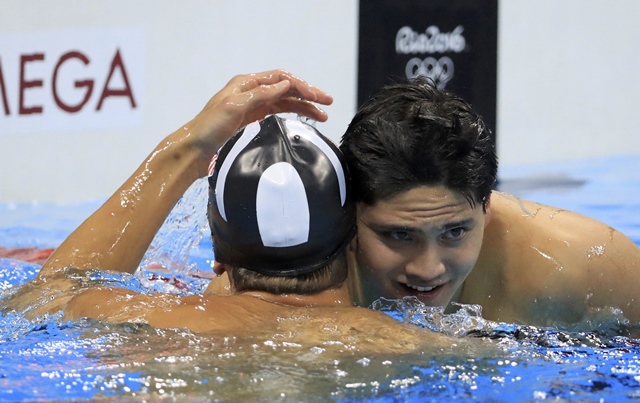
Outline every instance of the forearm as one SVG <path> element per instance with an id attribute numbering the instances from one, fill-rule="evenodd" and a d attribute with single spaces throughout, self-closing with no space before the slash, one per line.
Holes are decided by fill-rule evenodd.
<path id="1" fill-rule="evenodd" d="M 198 163 L 201 156 L 195 148 L 190 146 L 179 129 L 160 143 L 126 182 L 95 212 L 70 235 L 46 262 L 40 273 L 40 277 L 50 274 L 52 270 L 65 267 L 75 267 L 81 269 L 89 269 L 93 268 L 131 273 L 135 271 L 154 236 L 175 204 L 186 190 L 201 174 L 201 169 Z"/>
<path id="2" fill-rule="evenodd" d="M 317 107 L 316 103 L 327 105 L 332 102 L 332 97 L 283 70 L 274 70 L 261 73 L 235 76 L 224 88 L 211 98 L 200 113 L 184 127 L 176 131 L 161 142 L 126 182 L 93 214 L 70 235 L 45 263 L 39 274 L 39 279 L 43 280 L 57 269 L 71 266 L 80 269 L 93 269 L 112 270 L 131 273 L 136 270 L 151 241 L 173 207 L 190 185 L 197 179 L 206 175 L 209 162 L 217 150 L 240 128 L 269 114 L 283 112 L 297 113 L 321 121 L 327 120 L 326 113 Z"/>

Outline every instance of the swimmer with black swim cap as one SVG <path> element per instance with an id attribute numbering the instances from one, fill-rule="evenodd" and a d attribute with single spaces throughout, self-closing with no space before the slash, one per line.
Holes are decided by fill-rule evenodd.
<path id="1" fill-rule="evenodd" d="M 270 277 L 308 279 L 308 275 L 326 267 L 340 256 L 339 274 L 327 277 L 329 281 L 343 280 L 346 276 L 345 248 L 355 235 L 355 206 L 352 201 L 344 158 L 333 143 L 311 126 L 302 122 L 272 115 L 261 121 L 250 124 L 233 137 L 221 148 L 211 170 L 208 213 L 216 262 L 224 264 L 238 292 L 238 282 L 246 283 L 246 276 L 263 279 Z M 278 292 L 292 292 L 306 294 L 322 291 L 328 282 L 314 286 L 278 288 Z M 246 288 L 256 289 L 258 281 Z M 271 279 L 272 282 L 283 282 L 282 279 Z M 243 275 L 236 275 L 241 267 Z M 266 288 L 273 292 L 273 284 Z"/>
<path id="2" fill-rule="evenodd" d="M 34 279 L 7 304 L 23 312 L 26 305 L 37 304 L 30 317 L 64 310 L 65 321 L 85 317 L 103 321 L 144 323 L 159 328 L 181 328 L 227 336 L 247 336 L 272 339 L 275 334 L 289 342 L 307 346 L 335 347 L 340 354 L 348 344 L 350 351 L 406 352 L 424 346 L 431 348 L 449 343 L 436 334 L 398 322 L 381 312 L 354 307 L 347 271 L 347 243 L 354 245 L 355 212 L 343 157 L 333 144 L 307 124 L 266 115 L 273 112 L 294 113 L 319 121 L 325 121 L 327 116 L 317 105 L 329 105 L 333 100 L 327 93 L 282 70 L 233 77 L 192 120 L 164 138 L 116 192 L 57 248 Z M 208 209 L 217 261 L 214 270 L 225 274 L 212 279 L 208 288 L 200 294 L 181 295 L 141 292 L 90 281 L 80 283 L 83 269 L 134 272 L 157 231 L 177 201 L 197 179 L 211 175 L 211 200 Z M 137 192 L 126 207 L 121 203 L 123 192 L 135 187 Z M 218 159 L 210 174 L 207 168 L 218 150 Z M 333 330 L 326 332 L 328 322 Z"/>

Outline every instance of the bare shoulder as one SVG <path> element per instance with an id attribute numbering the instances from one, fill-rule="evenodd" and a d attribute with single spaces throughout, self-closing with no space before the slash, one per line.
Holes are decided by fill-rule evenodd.
<path id="1" fill-rule="evenodd" d="M 47 281 L 33 280 L 21 286 L 16 292 L 2 300 L 2 305 L 0 308 L 4 311 L 14 311 L 19 312 L 29 319 L 45 314 L 52 313 L 62 310 L 66 305 L 76 294 L 74 287 L 77 283 L 71 279 L 64 277 L 50 277 Z"/>
<path id="2" fill-rule="evenodd" d="M 126 322 L 145 323 L 158 328 L 187 328 L 195 332 L 222 333 L 243 333 L 264 328 L 265 322 L 269 322 L 268 318 L 276 318 L 272 311 L 260 301 L 236 295 L 226 296 L 212 295 L 196 295 L 184 296 L 161 293 L 139 293 L 127 289 L 114 287 L 92 287 L 81 292 L 68 302 L 64 310 L 66 319 L 86 317 L 112 322 Z"/>
<path id="3" fill-rule="evenodd" d="M 522 307 L 520 315 L 537 317 L 541 310 L 547 315 L 556 315 L 562 321 L 578 320 L 588 308 L 610 306 L 623 309 L 630 319 L 640 315 L 639 301 L 635 301 L 635 292 L 640 286 L 640 251 L 633 241 L 615 229 L 594 219 L 569 211 L 524 200 L 506 194 L 495 192 L 491 198 L 492 219 L 486 230 L 484 243 L 478 268 L 482 271 L 493 270 L 501 282 L 505 300 L 501 304 L 513 304 L 514 308 Z"/>
<path id="4" fill-rule="evenodd" d="M 65 312 L 68 319 L 87 317 L 114 322 L 130 322 L 143 323 L 162 328 L 187 328 L 196 332 L 270 339 L 275 338 L 302 345 L 329 346 L 338 351 L 389 353 L 406 353 L 418 351 L 438 351 L 451 347 L 451 341 L 446 336 L 413 326 L 400 323 L 383 313 L 364 308 L 348 307 L 288 307 L 240 294 L 226 296 L 212 295 L 174 296 L 163 294 L 139 294 L 129 290 L 117 288 L 101 288 L 95 287 L 80 293 L 68 303 Z"/>
<path id="5" fill-rule="evenodd" d="M 383 313 L 366 308 L 346 307 L 328 308 L 314 308 L 308 311 L 309 315 L 302 321 L 293 320 L 287 325 L 284 321 L 281 325 L 299 331 L 304 327 L 305 340 L 310 342 L 321 343 L 331 340 L 339 341 L 361 352 L 392 353 L 406 353 L 418 351 L 439 351 L 451 347 L 452 343 L 451 339 L 441 334 L 437 333 L 411 325 L 401 323 Z"/>
<path id="6" fill-rule="evenodd" d="M 488 228 L 489 241 L 494 241 L 494 237 L 502 237 L 505 245 L 516 248 L 520 251 L 528 250 L 530 254 L 539 255 L 543 249 L 553 252 L 556 257 L 571 267 L 572 262 L 579 264 L 603 264 L 593 257 L 606 255 L 609 262 L 628 264 L 635 263 L 640 255 L 637 245 L 623 234 L 606 224 L 589 217 L 570 211 L 525 200 L 504 193 L 494 192 L 491 203 L 495 227 Z"/>

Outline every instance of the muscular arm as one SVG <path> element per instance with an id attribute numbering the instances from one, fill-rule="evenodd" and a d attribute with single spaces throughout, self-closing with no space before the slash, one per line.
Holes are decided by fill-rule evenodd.
<path id="1" fill-rule="evenodd" d="M 70 320 L 86 317 L 117 323 L 127 322 L 145 323 L 157 328 L 187 328 L 193 331 L 235 336 L 250 335 L 254 341 L 261 337 L 268 339 L 287 337 L 286 341 L 307 345 L 334 345 L 338 351 L 346 347 L 363 352 L 371 352 L 391 354 L 417 351 L 439 353 L 443 349 L 452 347 L 451 340 L 443 335 L 398 322 L 385 314 L 364 308 L 327 306 L 297 307 L 271 303 L 247 294 L 238 294 L 231 296 L 203 295 L 180 296 L 161 294 L 138 294 L 129 290 L 97 287 L 81 292 L 69 302 L 65 311 L 65 319 Z M 453 347 L 459 349 L 465 343 L 457 339 Z"/>
<path id="2" fill-rule="evenodd" d="M 42 280 L 53 274 L 59 269 L 70 266 L 81 269 L 93 268 L 133 273 L 137 267 L 154 236 L 175 204 L 190 185 L 197 179 L 206 175 L 209 162 L 217 150 L 240 128 L 269 114 L 284 112 L 298 113 L 319 121 L 325 121 L 327 116 L 315 103 L 329 105 L 333 101 L 329 95 L 283 70 L 276 70 L 255 74 L 241 75 L 234 78 L 208 102 L 204 109 L 191 121 L 165 138 L 151 153 L 134 173 L 106 202 L 71 234 L 44 264 L 37 279 Z"/>
<path id="3" fill-rule="evenodd" d="M 72 320 L 84 317 L 102 320 L 117 323 L 145 323 L 158 328 L 188 328 L 196 332 L 241 332 L 251 316 L 251 312 L 244 310 L 241 302 L 236 298 L 229 298 L 214 296 L 204 296 L 200 295 L 184 296 L 161 294 L 141 294 L 121 288 L 113 288 L 95 287 L 83 291 L 69 301 L 64 311 L 66 320 Z"/>

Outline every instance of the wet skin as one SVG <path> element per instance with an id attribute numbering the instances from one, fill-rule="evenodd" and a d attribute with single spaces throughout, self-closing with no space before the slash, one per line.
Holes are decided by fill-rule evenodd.
<path id="1" fill-rule="evenodd" d="M 490 205 L 483 211 L 482 205 L 476 202 L 473 207 L 464 196 L 441 186 L 421 186 L 402 193 L 388 200 L 382 200 L 371 206 L 362 203 L 358 204 L 358 242 L 356 252 L 359 279 L 362 287 L 357 291 L 363 304 L 368 305 L 379 297 L 396 298 L 413 295 L 429 306 L 447 306 L 453 300 L 457 300 L 462 290 L 463 283 L 475 265 L 481 250 L 484 230 L 491 217 Z"/>
<path id="2" fill-rule="evenodd" d="M 451 302 L 482 305 L 484 319 L 534 325 L 548 325 L 574 323 L 606 309 L 619 308 L 628 320 L 640 322 L 640 250 L 628 237 L 603 223 L 578 214 L 524 200 L 499 192 L 493 192 L 484 214 L 480 203 L 471 208 L 465 197 L 442 187 L 421 186 L 371 205 L 358 204 L 358 244 L 349 254 L 352 293 L 361 305 L 367 306 L 380 297 L 397 298 L 413 295 L 429 306 L 444 306 L 452 310 Z"/>

